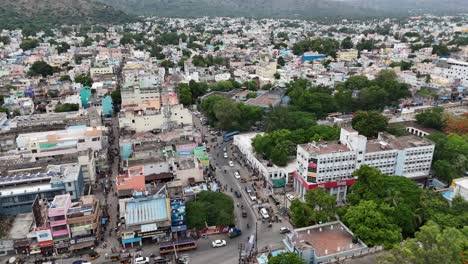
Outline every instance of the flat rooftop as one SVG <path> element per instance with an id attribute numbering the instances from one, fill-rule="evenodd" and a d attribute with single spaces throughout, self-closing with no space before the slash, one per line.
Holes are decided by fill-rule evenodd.
<path id="1" fill-rule="evenodd" d="M 366 152 L 375 152 L 387 150 L 399 150 L 411 148 L 429 146 L 434 145 L 434 143 L 427 139 L 423 138 L 413 135 L 409 135 L 398 137 L 392 135 L 387 133 L 380 133 L 378 138 L 374 140 L 369 140 L 367 143 L 367 147 Z"/>
<path id="2" fill-rule="evenodd" d="M 294 229 L 297 236 L 293 235 L 292 240 L 296 247 L 304 249 L 309 248 L 314 249 L 316 257 L 321 257 L 335 254 L 366 247 L 367 246 L 360 241 L 357 243 L 353 243 L 353 235 L 344 224 L 338 221 L 327 223 L 298 229 Z"/>
<path id="3" fill-rule="evenodd" d="M 310 153 L 321 154 L 327 154 L 335 152 L 345 152 L 352 151 L 345 145 L 334 142 L 319 142 L 317 143 L 313 143 L 301 144 L 300 146 L 305 150 Z"/>
<path id="4" fill-rule="evenodd" d="M 168 220 L 168 210 L 167 205 L 166 198 L 152 198 L 150 199 L 137 199 L 131 200 L 126 204 L 125 215 L 125 222 L 127 226 L 144 224 L 164 221 Z"/>
<path id="5" fill-rule="evenodd" d="M 27 237 L 27 235 L 30 231 L 34 221 L 33 215 L 32 211 L 31 213 L 25 213 L 16 215 L 12 226 L 9 232 L 8 238 L 13 239 L 23 239 Z"/>

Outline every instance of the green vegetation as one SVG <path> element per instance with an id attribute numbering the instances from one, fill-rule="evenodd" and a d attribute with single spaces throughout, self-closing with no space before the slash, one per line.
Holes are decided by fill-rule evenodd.
<path id="1" fill-rule="evenodd" d="M 196 200 L 187 203 L 187 224 L 189 229 L 199 231 L 208 226 L 228 226 L 234 224 L 234 204 L 232 198 L 225 194 L 220 192 L 202 191 L 197 195 Z"/>
<path id="2" fill-rule="evenodd" d="M 450 52 L 447 46 L 442 44 L 443 45 L 434 45 L 432 46 L 433 48 L 432 54 L 435 54 L 439 56 L 447 56 L 451 53 Z"/>
<path id="3" fill-rule="evenodd" d="M 305 262 L 298 254 L 291 252 L 286 252 L 288 253 L 283 253 L 276 256 L 270 258 L 268 261 L 269 264 L 305 264 Z"/>
<path id="4" fill-rule="evenodd" d="M 60 104 L 56 106 L 55 111 L 56 112 L 66 112 L 77 111 L 79 110 L 79 106 L 78 104 L 74 104 L 66 103 L 64 104 Z"/>
<path id="5" fill-rule="evenodd" d="M 61 76 L 59 80 L 63 82 L 64 81 L 71 81 L 71 79 L 69 75 L 65 75 Z"/>
<path id="6" fill-rule="evenodd" d="M 374 49 L 374 41 L 370 39 L 369 40 L 361 39 L 361 43 L 360 41 L 356 46 L 356 48 L 359 52 L 359 53 L 364 50 L 366 50 L 370 51 Z"/>
<path id="7" fill-rule="evenodd" d="M 229 65 L 229 61 L 226 59 L 222 57 L 213 57 L 212 55 L 208 55 L 205 57 L 204 57 L 200 55 L 196 55 L 192 57 L 192 62 L 194 66 L 199 67 L 209 67 L 215 65 L 223 65 L 227 66 Z"/>
<path id="8" fill-rule="evenodd" d="M 374 111 L 367 112 L 363 111 L 359 111 L 355 113 L 352 119 L 352 127 L 362 135 L 367 137 L 374 138 L 378 136 L 378 132 L 382 132 L 386 130 L 388 122 L 387 118 L 378 112 Z"/>
<path id="9" fill-rule="evenodd" d="M 211 124 L 224 130 L 234 130 L 245 131 L 251 128 L 256 122 L 261 122 L 263 115 L 263 109 L 256 106 L 249 106 L 242 103 L 236 103 L 221 96 L 214 95 L 204 99 L 201 103 L 201 108 Z"/>
<path id="10" fill-rule="evenodd" d="M 265 124 L 265 131 L 268 132 L 281 129 L 297 130 L 298 129 L 307 129 L 311 127 L 316 125 L 316 121 L 314 115 L 306 112 L 294 111 L 289 108 L 283 107 L 275 107 L 269 111 L 266 117 Z"/>
<path id="11" fill-rule="evenodd" d="M 442 130 L 446 125 L 447 121 L 446 117 L 444 115 L 444 109 L 441 107 L 435 107 L 420 113 L 416 115 L 416 122 L 426 127 L 431 128 L 438 130 Z"/>
<path id="12" fill-rule="evenodd" d="M 375 80 L 369 81 L 367 77 L 358 75 L 350 77 L 345 83 L 336 85 L 338 91 L 335 95 L 336 103 L 339 111 L 344 112 L 354 112 L 358 110 L 374 110 L 381 111 L 386 106 L 398 106 L 400 99 L 410 96 L 407 84 L 399 82 L 394 71 L 390 70 L 382 70 L 377 76 Z"/>
<path id="13" fill-rule="evenodd" d="M 468 170 L 468 135 L 462 135 L 452 134 L 446 135 L 442 133 L 434 133 L 425 137 L 435 143 L 435 148 L 433 160 L 433 168 L 438 178 L 449 184 L 450 184 L 453 179 L 460 177 Z"/>
<path id="14" fill-rule="evenodd" d="M 7 36 L 0 36 L 0 43 L 4 43 L 2 44 L 7 45 L 10 43 L 10 38 Z"/>
<path id="15" fill-rule="evenodd" d="M 420 231 L 415 233 L 415 238 L 407 238 L 402 244 L 397 246 L 388 253 L 382 256 L 379 260 L 379 264 L 428 264 L 451 263 L 466 263 L 468 260 L 468 227 L 465 226 L 464 228 L 460 230 L 453 228 L 449 228 L 443 229 L 437 224 L 430 220 L 426 225 L 422 226 Z"/>
<path id="16" fill-rule="evenodd" d="M 285 166 L 290 160 L 291 156 L 295 155 L 297 145 L 309 142 L 323 140 L 337 140 L 339 136 L 340 127 L 335 127 L 320 125 L 315 125 L 307 129 L 290 130 L 286 129 L 279 129 L 263 135 L 258 135 L 253 139 L 252 144 L 255 152 L 263 156 L 265 159 L 270 160 L 275 164 L 279 166 Z"/>
<path id="17" fill-rule="evenodd" d="M 67 52 L 70 48 L 70 45 L 69 44 L 65 42 L 61 42 L 57 47 L 57 51 L 59 54 Z"/>
<path id="18" fill-rule="evenodd" d="M 323 38 L 325 39 L 320 39 L 306 40 L 300 41 L 294 44 L 292 48 L 294 54 L 297 55 L 301 55 L 305 52 L 312 51 L 324 54 L 328 55 L 326 56 L 336 57 L 336 53 L 340 45 L 340 43 L 333 39 L 327 38 Z"/>
<path id="19" fill-rule="evenodd" d="M 120 105 L 122 101 L 121 96 L 121 91 L 119 87 L 117 87 L 117 89 L 113 91 L 112 91 L 111 95 L 112 101 L 114 105 Z M 116 109 L 115 106 L 114 109 Z"/>
<path id="20" fill-rule="evenodd" d="M 317 188 L 309 191 L 305 194 L 305 202 L 301 202 L 298 198 L 291 202 L 290 210 L 292 215 L 292 220 L 296 228 L 309 226 L 323 222 L 327 222 L 335 220 L 336 210 L 336 197 L 330 194 L 325 190 L 321 188 Z"/>
<path id="21" fill-rule="evenodd" d="M 353 41 L 352 43 L 351 37 L 346 37 L 346 38 L 342 40 L 341 44 L 341 48 L 344 49 L 352 49 L 354 46 Z"/>
<path id="22" fill-rule="evenodd" d="M 398 67 L 400 67 L 401 70 L 404 71 L 410 70 L 413 65 L 413 63 L 411 62 L 402 61 L 398 62 L 392 62 L 389 66 L 393 68 Z"/>
<path id="23" fill-rule="evenodd" d="M 331 89 L 327 87 L 323 86 L 314 86 L 307 80 L 299 79 L 293 82 L 292 82 L 287 85 L 287 94 L 291 99 L 290 106 L 295 110 L 308 112 L 314 114 L 317 118 L 321 118 L 332 112 L 335 112 L 337 108 Z"/>
<path id="24" fill-rule="evenodd" d="M 91 87 L 93 83 L 93 79 L 90 76 L 90 75 L 81 74 L 81 75 L 76 76 L 74 81 L 77 83 L 81 83 L 84 86 Z"/>
<path id="25" fill-rule="evenodd" d="M 353 173 L 358 178 L 356 183 L 352 186 L 348 195 L 349 206 L 340 209 L 341 218 L 354 233 L 368 245 L 384 245 L 389 248 L 397 245 L 403 237 L 411 237 L 422 226 L 431 220 L 444 227 L 462 228 L 468 224 L 468 203 L 459 197 L 454 199 L 451 208 L 445 199 L 436 191 L 420 189 L 413 181 L 404 177 L 388 176 L 382 173 L 377 169 L 365 165 Z"/>
<path id="26" fill-rule="evenodd" d="M 41 75 L 44 77 L 52 75 L 55 73 L 60 71 L 60 68 L 52 66 L 43 61 L 37 61 L 33 63 L 28 72 L 28 75 L 33 76 Z"/>
<path id="27" fill-rule="evenodd" d="M 38 46 L 39 42 L 37 39 L 24 39 L 20 45 L 20 48 L 24 51 L 30 50 L 36 48 Z"/>

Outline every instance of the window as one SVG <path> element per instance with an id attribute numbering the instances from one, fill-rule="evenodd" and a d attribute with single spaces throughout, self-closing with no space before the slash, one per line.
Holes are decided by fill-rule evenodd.
<path id="1" fill-rule="evenodd" d="M 100 139 L 98 136 L 97 138 L 93 138 L 92 140 L 93 142 L 100 141 Z"/>
<path id="2" fill-rule="evenodd" d="M 73 196 L 73 191 L 68 192 L 70 193 L 70 196 Z"/>
<path id="3" fill-rule="evenodd" d="M 72 187 L 71 182 L 66 183 L 68 184 L 68 187 L 71 187 L 71 185 Z"/>
<path id="4" fill-rule="evenodd" d="M 80 139 L 79 138 L 78 143 L 84 143 L 85 141 L 85 139 Z"/>

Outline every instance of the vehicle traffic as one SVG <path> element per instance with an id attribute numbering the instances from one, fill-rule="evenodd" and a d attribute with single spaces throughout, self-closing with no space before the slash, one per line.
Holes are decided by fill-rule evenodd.
<path id="1" fill-rule="evenodd" d="M 214 248 L 216 248 L 226 246 L 226 241 L 224 240 L 216 240 L 212 242 L 213 249 Z"/>

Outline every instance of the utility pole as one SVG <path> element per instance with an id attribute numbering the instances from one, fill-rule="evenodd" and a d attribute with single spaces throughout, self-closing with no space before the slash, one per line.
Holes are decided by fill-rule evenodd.
<path id="1" fill-rule="evenodd" d="M 239 252 L 239 264 L 242 264 L 243 263 L 242 258 L 243 244 L 241 243 L 240 242 L 238 246 Z"/>
<path id="2" fill-rule="evenodd" d="M 258 249 L 258 245 L 257 247 L 258 243 L 258 221 L 256 221 L 255 226 L 255 255 L 257 255 Z"/>

